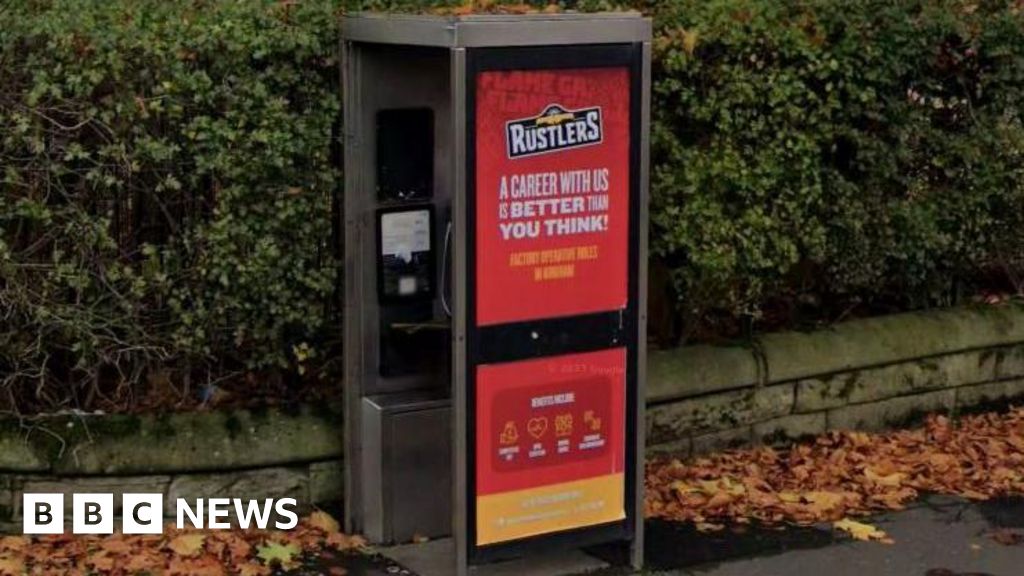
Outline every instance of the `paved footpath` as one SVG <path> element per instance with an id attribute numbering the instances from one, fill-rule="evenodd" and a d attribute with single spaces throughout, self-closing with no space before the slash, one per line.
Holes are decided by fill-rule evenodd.
<path id="1" fill-rule="evenodd" d="M 977 504 L 955 498 L 932 496 L 903 511 L 874 517 L 869 522 L 887 532 L 896 544 L 888 545 L 871 542 L 858 542 L 833 534 L 830 529 L 792 529 L 774 533 L 761 531 L 740 535 L 697 535 L 686 529 L 663 523 L 650 523 L 648 556 L 651 574 L 718 576 L 1024 576 L 1024 544 L 1001 544 L 991 534 L 1001 531 L 1006 535 L 1024 534 L 1024 499 L 1006 499 Z"/>
<path id="2" fill-rule="evenodd" d="M 975 504 L 959 498 L 931 496 L 903 511 L 878 516 L 865 520 L 890 534 L 895 541 L 892 545 L 853 541 L 827 527 L 777 530 L 749 530 L 743 533 L 698 534 L 692 527 L 656 521 L 647 524 L 647 575 L 678 576 L 1024 576 L 1024 542 L 1014 544 L 1008 536 L 1018 534 L 1024 540 L 1024 498 L 1005 499 Z M 364 576 L 414 574 L 395 563 L 377 560 L 355 566 L 345 561 L 349 576 Z M 532 563 L 506 566 L 497 573 L 521 576 L 566 576 L 566 572 L 538 566 Z M 586 576 L 628 576 L 629 570 L 612 568 L 586 572 Z M 599 559 L 617 562 L 614 552 L 603 548 L 589 551 Z M 325 574 L 322 566 L 317 568 L 301 574 Z M 998 542 L 992 534 L 1002 532 L 1005 543 Z"/>

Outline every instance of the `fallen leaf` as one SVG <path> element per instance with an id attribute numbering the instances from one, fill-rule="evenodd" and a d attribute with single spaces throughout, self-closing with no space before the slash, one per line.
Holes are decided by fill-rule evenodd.
<path id="1" fill-rule="evenodd" d="M 143 547 L 134 551 L 128 558 L 123 567 L 131 574 L 150 573 L 163 567 L 166 562 L 165 557 L 152 548 Z"/>
<path id="2" fill-rule="evenodd" d="M 100 548 L 109 554 L 120 555 L 127 555 L 133 552 L 135 546 L 120 534 L 103 539 L 100 543 Z"/>
<path id="3" fill-rule="evenodd" d="M 867 541 L 878 541 L 888 543 L 892 542 L 886 533 L 871 525 L 845 518 L 832 524 L 834 528 L 848 533 L 856 540 Z"/>
<path id="4" fill-rule="evenodd" d="M 226 541 L 226 547 L 229 557 L 236 562 L 240 562 L 249 557 L 253 549 L 252 545 L 239 535 L 231 532 L 232 537 Z"/>
<path id="5" fill-rule="evenodd" d="M 0 556 L 0 576 L 21 576 L 25 571 L 26 567 L 23 559 L 15 556 Z"/>
<path id="6" fill-rule="evenodd" d="M 999 528 L 989 533 L 992 540 L 1005 546 L 1013 546 L 1021 544 L 1024 540 L 1024 533 L 1005 528 Z"/>
<path id="7" fill-rule="evenodd" d="M 201 533 L 186 533 L 175 537 L 167 543 L 167 548 L 179 556 L 185 558 L 196 556 L 203 550 L 206 536 Z"/>
<path id="8" fill-rule="evenodd" d="M 238 572 L 239 576 L 269 576 L 272 572 L 267 566 L 249 562 L 238 566 Z"/>
<path id="9" fill-rule="evenodd" d="M 658 458 L 647 463 L 645 515 L 685 523 L 757 524 L 771 526 L 786 524 L 805 525 L 840 520 L 847 516 L 902 509 L 922 493 L 948 494 L 981 501 L 1004 495 L 1024 495 L 1024 408 L 1016 407 L 1002 413 L 967 415 L 954 421 L 942 415 L 929 416 L 924 427 L 878 434 L 834 431 L 784 449 L 766 446 L 716 453 L 688 460 Z"/>
<path id="10" fill-rule="evenodd" d="M 307 520 L 308 520 L 309 525 L 322 531 L 327 534 L 330 534 L 340 532 L 340 524 L 331 515 L 325 512 L 317 510 L 310 514 Z"/>
<path id="11" fill-rule="evenodd" d="M 803 499 L 810 505 L 812 510 L 817 514 L 821 516 L 826 516 L 831 513 L 838 510 L 843 504 L 845 499 L 843 495 L 839 493 L 823 491 L 814 491 L 803 494 Z"/>
<path id="12" fill-rule="evenodd" d="M 728 505 L 734 500 L 734 496 L 726 492 L 718 492 L 711 497 L 711 499 L 707 502 L 706 507 L 710 510 L 714 510 Z"/>
<path id="13" fill-rule="evenodd" d="M 20 552 L 26 549 L 31 542 L 30 538 L 23 536 L 4 536 L 0 538 L 0 553 L 7 552 Z"/>
<path id="14" fill-rule="evenodd" d="M 284 569 L 289 569 L 294 568 L 297 564 L 295 558 L 300 552 L 299 548 L 290 544 L 286 545 L 273 541 L 268 541 L 266 544 L 257 548 L 257 557 L 269 566 L 276 562 Z"/>
<path id="15" fill-rule="evenodd" d="M 100 573 L 108 573 L 112 572 L 117 561 L 114 557 L 110 556 L 106 551 L 100 550 L 89 555 L 85 560 L 84 564 L 89 567 L 94 569 Z"/>
<path id="16" fill-rule="evenodd" d="M 215 558 L 209 555 L 205 555 L 198 558 L 176 558 L 172 559 L 168 566 L 168 576 L 225 576 L 226 573 L 221 563 Z"/>
<path id="17" fill-rule="evenodd" d="M 867 467 L 864 472 L 867 479 L 883 486 L 893 487 L 897 487 L 901 486 L 905 475 L 901 473 L 896 472 L 883 476 L 877 473 L 871 468 L 871 467 Z"/>
<path id="18" fill-rule="evenodd" d="M 296 568 L 304 555 L 316 556 L 328 562 L 335 555 L 329 549 L 352 553 L 366 547 L 363 538 L 335 532 L 325 535 L 323 528 L 332 529 L 328 517 L 313 521 L 321 527 L 317 528 L 304 521 L 295 530 L 285 531 L 251 530 L 179 531 L 172 525 L 167 525 L 165 535 L 72 535 L 68 534 L 16 537 L 0 537 L 0 576 L 48 575 L 83 576 L 90 574 L 173 576 L 271 576 L 274 570 L 260 561 L 287 569 Z M 257 556 L 257 545 L 263 556 Z"/>
<path id="19" fill-rule="evenodd" d="M 355 535 L 348 535 L 340 533 L 329 534 L 325 542 L 327 546 L 341 552 L 350 552 L 366 547 L 366 541 L 361 536 Z"/>

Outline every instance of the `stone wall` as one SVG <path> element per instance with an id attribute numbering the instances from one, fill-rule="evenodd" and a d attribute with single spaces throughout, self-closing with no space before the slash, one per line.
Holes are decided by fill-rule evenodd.
<path id="1" fill-rule="evenodd" d="M 834 429 L 878 430 L 910 423 L 928 412 L 950 413 L 1024 398 L 1024 306 L 1006 305 L 898 315 L 847 322 L 825 330 L 806 333 L 782 333 L 763 336 L 743 346 L 723 347 L 697 346 L 671 351 L 653 351 L 649 358 L 647 440 L 650 451 L 685 455 L 758 442 L 782 443 Z"/>
<path id="2" fill-rule="evenodd" d="M 832 429 L 873 430 L 905 424 L 928 412 L 953 412 L 1024 397 L 1024 306 L 1007 305 L 892 316 L 852 321 L 811 333 L 781 333 L 764 336 L 741 346 L 695 346 L 649 353 L 647 388 L 647 442 L 651 452 L 686 455 L 757 442 L 783 443 Z M 160 492 L 169 504 L 179 497 L 296 498 L 302 507 L 339 502 L 343 497 L 343 444 L 340 406 L 138 416 L 124 415 L 63 415 L 27 420 L 0 419 L 0 530 L 19 530 L 22 492 Z"/>
<path id="3" fill-rule="evenodd" d="M 121 415 L 65 415 L 28 420 L 0 421 L 0 531 L 20 531 L 22 494 L 26 492 L 65 493 L 65 507 L 70 511 L 72 493 L 164 493 L 166 513 L 173 511 L 176 498 L 296 498 L 301 509 L 342 501 L 343 482 L 341 415 L 340 407 L 304 408 L 291 411 L 278 409 L 143 416 Z"/>

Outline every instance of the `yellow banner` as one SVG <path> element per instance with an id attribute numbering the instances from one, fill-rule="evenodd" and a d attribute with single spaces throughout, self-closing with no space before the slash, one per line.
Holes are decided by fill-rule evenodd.
<path id="1" fill-rule="evenodd" d="M 603 524 L 625 519 L 624 497 L 625 481 L 623 473 L 524 490 L 477 497 L 477 545 L 481 546 L 554 532 Z"/>

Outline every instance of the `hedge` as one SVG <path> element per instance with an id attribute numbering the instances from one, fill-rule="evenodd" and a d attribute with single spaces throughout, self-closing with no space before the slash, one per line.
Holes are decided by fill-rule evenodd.
<path id="1" fill-rule="evenodd" d="M 207 397 L 220 385 L 271 372 L 334 386 L 340 337 L 337 211 L 341 192 L 336 14 L 347 8 L 422 10 L 422 1 L 186 0 L 25 0 L 0 4 L 0 364 L 0 410 L 113 409 L 137 403 L 160 388 Z M 776 302 L 882 302 L 904 308 L 951 304 L 991 277 L 1018 282 L 1024 273 L 1024 5 L 1021 1 L 867 0 L 634 0 L 630 5 L 656 17 L 651 250 L 674 283 L 677 308 L 692 326 L 709 317 L 757 319 Z M 620 8 L 624 3 L 588 0 L 562 7 L 591 10 Z"/>
<path id="2" fill-rule="evenodd" d="M 769 299 L 788 294 L 792 299 L 884 300 L 906 309 L 955 303 L 982 276 L 999 275 L 1019 278 L 1024 250 L 1021 219 L 1024 214 L 1022 99 L 1024 95 L 1024 15 L 1021 2 L 814 0 L 806 2 L 666 0 L 653 7 L 659 22 L 655 101 L 654 248 L 671 263 L 685 308 L 696 317 L 714 308 L 757 317 Z"/>
<path id="3" fill-rule="evenodd" d="M 0 210 L 0 380 L 0 400 L 26 407 L 111 408 L 170 381 L 180 389 L 212 393 L 212 385 L 229 375 L 271 366 L 297 371 L 323 353 L 333 334 L 331 297 L 339 273 L 332 240 L 332 208 L 340 181 L 334 133 L 339 111 L 334 7 L 328 2 L 283 2 L 27 0 L 7 4 L 8 14 L 0 16 L 0 171 L 3 199 Z"/>

